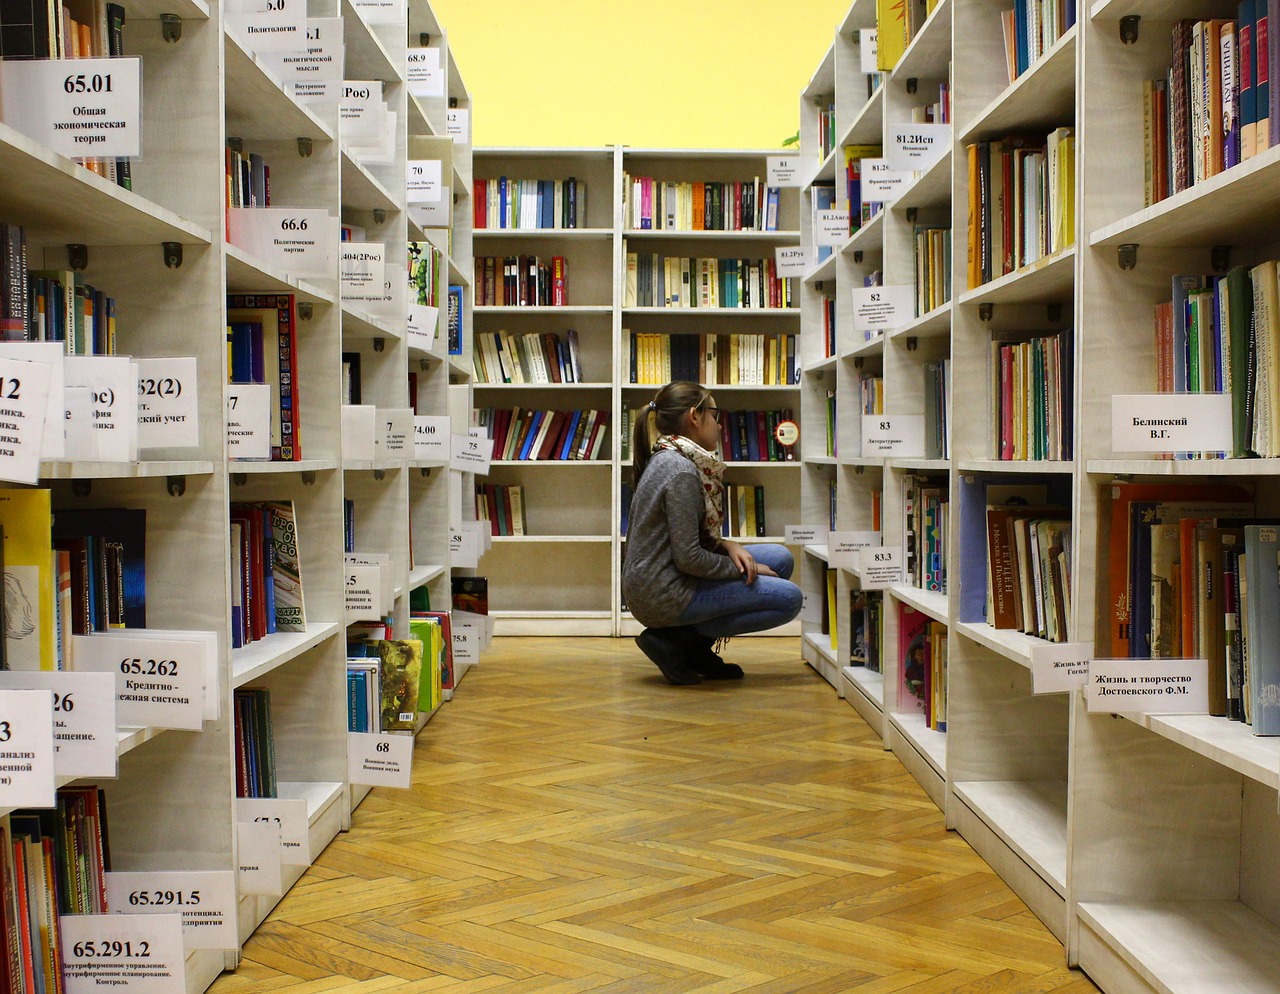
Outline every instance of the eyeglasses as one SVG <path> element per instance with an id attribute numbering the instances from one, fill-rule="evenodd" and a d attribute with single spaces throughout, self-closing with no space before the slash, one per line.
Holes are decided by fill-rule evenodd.
<path id="1" fill-rule="evenodd" d="M 704 410 L 709 413 L 718 425 L 720 422 L 720 409 L 716 407 L 708 407 Z"/>

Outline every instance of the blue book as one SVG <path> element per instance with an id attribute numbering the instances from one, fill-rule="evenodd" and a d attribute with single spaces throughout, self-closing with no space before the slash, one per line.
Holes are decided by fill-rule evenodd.
<path id="1" fill-rule="evenodd" d="M 517 459 L 527 460 L 533 444 L 547 412 L 540 410 L 533 412 L 529 427 L 522 444 Z"/>
<path id="2" fill-rule="evenodd" d="M 1280 641 L 1280 529 L 1274 526 L 1249 525 L 1244 528 L 1248 595 L 1246 651 L 1247 659 L 1245 670 L 1249 673 L 1252 726 L 1255 735 L 1280 735 L 1280 655 L 1273 650 Z"/>
<path id="3" fill-rule="evenodd" d="M 563 460 L 569 459 L 569 454 L 572 448 L 572 443 L 578 427 L 584 415 L 581 410 L 571 411 L 566 429 L 564 442 L 556 458 Z"/>
<path id="4" fill-rule="evenodd" d="M 1014 12 L 1015 30 L 1015 63 L 1017 74 L 1022 75 L 1027 69 L 1029 65 L 1029 56 L 1028 23 L 1029 15 L 1027 5 L 1027 0 L 1015 0 Z"/>
<path id="5" fill-rule="evenodd" d="M 1237 12 L 1237 64 L 1239 99 L 1239 130 L 1242 137 L 1237 150 L 1248 149 L 1252 154 L 1256 137 L 1257 109 L 1256 93 L 1257 73 L 1257 63 L 1255 0 L 1241 0 Z"/>
<path id="6" fill-rule="evenodd" d="M 510 227 L 509 222 L 509 199 L 508 182 L 506 176 L 501 176 L 498 181 L 499 201 L 499 212 L 498 217 L 499 223 L 490 227 L 506 228 Z"/>

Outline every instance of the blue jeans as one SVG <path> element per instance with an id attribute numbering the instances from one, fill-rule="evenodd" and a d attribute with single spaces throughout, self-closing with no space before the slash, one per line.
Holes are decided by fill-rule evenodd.
<path id="1" fill-rule="evenodd" d="M 701 634 L 710 638 L 726 637 L 770 629 L 787 623 L 799 615 L 803 597 L 798 586 L 789 580 L 795 564 L 793 558 L 786 546 L 773 544 L 760 544 L 744 546 L 757 561 L 773 569 L 777 577 L 759 575 L 750 586 L 742 580 L 700 579 L 692 599 L 676 624 L 693 627 Z"/>

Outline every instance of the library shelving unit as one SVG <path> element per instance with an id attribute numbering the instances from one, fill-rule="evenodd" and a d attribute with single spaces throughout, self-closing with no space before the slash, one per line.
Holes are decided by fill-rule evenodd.
<path id="1" fill-rule="evenodd" d="M 617 232 L 620 273 L 615 301 L 618 324 L 616 375 L 620 420 L 629 431 L 634 419 L 663 383 L 632 382 L 635 335 L 655 335 L 670 348 L 666 335 L 715 335 L 728 349 L 752 336 L 784 345 L 789 335 L 793 350 L 799 347 L 800 311 L 793 296 L 799 282 L 793 278 L 791 306 L 711 307 L 637 306 L 627 298 L 627 254 L 666 258 L 774 260 L 776 247 L 799 244 L 800 216 L 798 190 L 780 188 L 774 230 L 686 230 L 682 221 L 672 226 L 653 218 L 651 227 L 620 209 Z M 728 184 L 725 196 L 732 196 L 732 184 L 765 183 L 767 171 L 768 150 L 661 150 L 624 147 L 620 154 L 619 203 L 634 204 L 639 199 L 634 190 L 626 197 L 623 184 L 651 178 L 654 187 L 670 184 Z M 800 511 L 799 460 L 795 459 L 728 460 L 724 479 L 727 486 L 757 487 L 763 495 L 765 534 L 737 540 L 745 542 L 782 542 L 784 523 L 798 520 Z M 711 386 L 723 420 L 732 412 L 785 411 L 792 420 L 800 421 L 799 386 L 787 383 L 750 383 L 734 371 Z M 631 439 L 621 442 L 615 472 L 618 493 L 631 484 Z M 620 589 L 615 591 L 618 633 L 636 635 L 643 628 L 622 605 Z M 625 556 L 626 536 L 618 534 L 618 558 Z"/>
<path id="2" fill-rule="evenodd" d="M 495 537 L 485 562 L 496 634 L 634 635 L 641 629 L 622 605 L 618 576 L 626 545 L 620 522 L 630 473 L 629 432 L 633 412 L 648 402 L 657 385 L 631 382 L 634 334 L 722 335 L 727 343 L 746 334 L 773 340 L 799 333 L 798 308 L 633 306 L 626 297 L 626 253 L 675 258 L 773 259 L 775 246 L 799 243 L 798 200 L 794 190 L 781 190 L 776 230 L 679 230 L 662 226 L 643 228 L 624 215 L 626 177 L 644 177 L 663 184 L 751 184 L 766 177 L 766 151 L 646 150 L 610 146 L 598 148 L 482 148 L 475 151 L 476 199 L 483 184 L 487 201 L 473 233 L 477 283 L 482 259 L 495 258 L 497 286 L 474 309 L 476 339 L 527 335 L 552 336 L 566 346 L 570 329 L 575 333 L 581 374 L 580 382 L 503 382 L 491 371 L 473 384 L 477 410 L 602 411 L 609 419 L 604 441 L 595 459 L 504 459 L 497 453 L 485 484 L 522 487 L 526 534 Z M 499 220 L 502 201 L 499 183 L 519 180 L 563 184 L 572 179 L 580 185 L 577 226 L 538 227 Z M 799 510 L 798 461 L 730 461 L 726 483 L 764 488 L 768 541 L 781 541 L 781 523 L 798 519 Z M 502 304 L 502 260 L 535 259 L 547 265 L 558 256 L 567 262 L 566 304 Z M 724 411 L 785 410 L 798 417 L 796 385 L 727 383 L 712 387 Z M 530 577 L 556 576 L 556 583 L 529 582 Z"/>
<path id="3" fill-rule="evenodd" d="M 474 311 L 475 345 L 505 336 L 517 341 L 530 334 L 545 343 L 550 335 L 567 351 L 571 331 L 576 337 L 582 381 L 573 383 L 544 372 L 537 381 L 504 383 L 496 370 L 474 384 L 475 408 L 482 410 L 603 413 L 608 419 L 604 440 L 596 459 L 505 458 L 497 451 L 485 485 L 523 488 L 525 534 L 496 535 L 484 562 L 496 634 L 613 635 L 612 593 L 616 574 L 613 537 L 616 501 L 612 470 L 618 406 L 614 397 L 616 153 L 613 148 L 538 148 L 485 147 L 475 151 L 476 202 L 483 182 L 487 200 L 474 231 L 475 281 L 481 280 L 480 259 L 496 259 L 495 288 Z M 503 259 L 535 259 L 547 268 L 560 258 L 566 267 L 564 301 L 503 305 Z M 504 219 L 501 206 L 523 188 L 527 208 L 530 183 L 554 192 L 545 217 L 530 219 L 530 211 Z M 574 200 L 574 226 L 567 226 L 570 199 Z M 474 501 L 472 489 L 463 498 Z"/>
<path id="4" fill-rule="evenodd" d="M 402 271 L 409 230 L 404 181 L 410 135 L 445 145 L 463 225 L 451 242 L 457 282 L 465 283 L 470 266 L 469 146 L 449 138 L 445 110 L 471 106 L 427 0 L 412 0 L 407 23 L 367 25 L 351 4 L 311 6 L 312 16 L 343 16 L 348 78 L 381 79 L 398 122 L 394 161 L 380 166 L 363 166 L 341 141 L 336 104 L 305 104 L 226 26 L 219 5 L 183 0 L 175 4 L 127 4 L 126 54 L 142 56 L 143 154 L 132 162 L 133 189 L 125 190 L 0 123 L 0 161 L 6 175 L 24 178 L 0 189 L 0 220 L 24 227 L 29 268 L 76 269 L 117 299 L 117 355 L 195 358 L 200 443 L 192 448 L 144 449 L 136 463 L 46 461 L 39 472 L 56 511 L 122 507 L 146 509 L 147 627 L 216 633 L 218 717 L 196 732 L 120 728 L 119 776 L 104 781 L 113 869 L 237 872 L 234 688 L 269 687 L 279 796 L 307 802 L 309 862 L 350 821 L 352 800 L 347 770 L 343 568 L 344 498 L 357 503 L 357 549 L 389 553 L 396 576 L 396 634 L 407 634 L 408 590 L 429 583 L 433 604 L 449 602 L 448 486 L 420 482 L 408 459 L 343 460 L 340 353 L 361 351 L 365 397 L 380 408 L 406 408 L 406 377 L 411 359 L 420 375 L 419 414 L 446 413 L 447 349 L 411 357 L 403 317 L 377 318 L 341 302 L 336 251 L 329 275 L 300 278 L 230 243 L 224 234 L 227 145 L 263 156 L 270 168 L 272 206 L 321 209 L 387 246 L 388 272 Z M 293 295 L 297 305 L 297 438 L 304 458 L 287 462 L 230 461 L 227 456 L 227 298 L 233 294 Z M 231 630 L 233 576 L 228 543 L 232 502 L 290 499 L 295 507 L 307 618 L 306 632 L 278 633 L 233 650 Z M 443 47 L 448 87 L 438 106 L 407 94 L 406 48 L 427 43 Z M 237 948 L 187 954 L 187 989 L 197 993 L 240 960 Z M 279 898 L 242 894 L 237 886 L 236 924 L 242 944 Z M 285 891 L 302 875 L 303 866 L 286 867 Z M 410 501 L 416 538 L 409 556 Z"/>
<path id="5" fill-rule="evenodd" d="M 1068 954 L 1108 991 L 1280 989 L 1280 965 L 1270 953 L 1280 935 L 1280 905 L 1276 900 L 1280 740 L 1255 737 L 1246 725 L 1215 717 L 1140 715 L 1131 720 L 1087 712 L 1077 697 L 1071 717 L 1069 896 L 1074 927 Z M 1253 266 L 1277 257 L 1277 150 L 1274 146 L 1150 207 L 1144 207 L 1141 81 L 1165 77 L 1174 19 L 1235 18 L 1236 5 L 1216 3 L 1155 5 L 1097 2 L 1081 13 L 1080 107 L 1083 174 L 1079 368 L 1079 469 L 1076 488 L 1081 583 L 1075 602 L 1079 622 L 1104 653 L 1114 614 L 1106 593 L 1109 489 L 1114 480 L 1251 483 L 1262 520 L 1276 516 L 1276 461 L 1265 459 L 1150 461 L 1111 451 L 1112 395 L 1152 392 L 1156 371 L 1152 336 L 1154 306 L 1168 298 L 1173 276 L 1222 273 L 1230 266 Z M 1107 99 L 1133 87 L 1133 99 Z"/>

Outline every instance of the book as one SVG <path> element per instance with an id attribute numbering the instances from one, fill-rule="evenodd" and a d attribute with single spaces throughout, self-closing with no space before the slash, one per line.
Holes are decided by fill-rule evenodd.
<path id="1" fill-rule="evenodd" d="M 16 670 L 54 670 L 56 639 L 54 612 L 55 587 L 54 558 L 51 536 L 51 492 L 43 489 L 2 489 L 0 493 L 0 526 L 4 575 L 4 660 L 6 668 Z"/>
<path id="2" fill-rule="evenodd" d="M 417 639 L 389 639 L 376 642 L 380 667 L 380 687 L 381 731 L 414 731 L 419 706 L 420 683 L 423 660 L 423 643 Z"/>
<path id="3" fill-rule="evenodd" d="M 296 461 L 302 459 L 299 384 L 299 359 L 297 333 L 297 312 L 294 294 L 227 294 L 227 319 L 228 327 L 244 326 L 251 340 L 254 326 L 261 327 L 262 349 L 262 380 L 247 382 L 263 382 L 271 386 L 271 459 L 279 461 Z"/>

